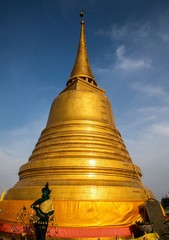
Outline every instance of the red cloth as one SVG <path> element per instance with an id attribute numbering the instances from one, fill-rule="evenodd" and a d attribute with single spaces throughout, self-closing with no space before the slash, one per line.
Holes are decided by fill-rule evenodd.
<path id="1" fill-rule="evenodd" d="M 49 226 L 47 230 L 47 236 L 54 238 L 73 238 L 102 237 L 130 237 L 132 234 L 130 228 L 130 227 L 112 227 L 92 228 L 72 228 L 58 227 Z M 25 233 L 27 235 L 34 235 L 34 229 L 33 225 L 26 226 L 20 225 L 8 224 L 4 223 L 0 223 L 0 232 L 4 232 L 8 233 L 19 234 Z"/>

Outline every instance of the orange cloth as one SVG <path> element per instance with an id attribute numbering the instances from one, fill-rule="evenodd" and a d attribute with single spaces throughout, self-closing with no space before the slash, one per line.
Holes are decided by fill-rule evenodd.
<path id="1" fill-rule="evenodd" d="M 103 201 L 105 202 L 91 201 L 54 201 L 53 199 L 53 204 L 55 212 L 55 220 L 53 223 L 54 226 L 65 227 L 106 227 L 112 226 L 116 227 L 117 226 L 129 226 L 133 224 L 137 221 L 142 221 L 139 211 L 139 206 L 144 202 L 109 202 Z M 0 216 L 0 222 L 20 222 L 19 217 L 17 220 L 17 216 L 21 213 L 21 209 L 25 206 L 28 214 L 29 215 L 33 215 L 33 209 L 29 208 L 32 203 L 32 200 L 4 200 L 0 202 L 0 210 L 2 209 Z M 29 223 L 29 217 L 28 215 L 27 220 Z"/>

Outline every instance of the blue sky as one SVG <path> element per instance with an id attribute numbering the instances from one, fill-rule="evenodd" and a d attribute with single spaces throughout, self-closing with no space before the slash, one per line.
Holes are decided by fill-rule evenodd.
<path id="1" fill-rule="evenodd" d="M 89 59 L 96 80 L 99 86 L 105 90 L 111 102 L 117 127 L 121 134 L 134 163 L 141 168 L 143 175 L 142 179 L 145 185 L 150 188 L 159 200 L 169 191 L 169 64 L 169 0 L 163 0 L 28 0 L 0 0 L 0 159 L 1 163 L 0 174 L 0 192 L 13 186 L 18 180 L 18 170 L 21 165 L 27 162 L 42 130 L 45 126 L 52 100 L 64 89 L 74 64 L 80 32 L 80 20 L 79 13 L 82 8 L 85 13 L 86 35 Z"/>

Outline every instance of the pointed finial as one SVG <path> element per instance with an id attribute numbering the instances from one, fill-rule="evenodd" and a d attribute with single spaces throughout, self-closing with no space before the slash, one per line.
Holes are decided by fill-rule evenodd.
<path id="1" fill-rule="evenodd" d="M 83 10 L 81 10 L 80 15 L 81 19 L 82 17 L 82 21 L 84 24 L 84 14 Z"/>
<path id="2" fill-rule="evenodd" d="M 81 25 L 80 39 L 79 42 L 78 50 L 74 66 L 70 76 L 70 78 L 67 83 L 67 85 L 68 85 L 73 82 L 75 78 L 80 77 L 84 80 L 93 84 L 97 86 L 97 84 L 95 80 L 89 63 L 87 51 L 85 33 L 85 26 L 83 18 L 84 18 L 84 13 L 82 10 L 80 13 L 80 17 L 82 18 Z"/>

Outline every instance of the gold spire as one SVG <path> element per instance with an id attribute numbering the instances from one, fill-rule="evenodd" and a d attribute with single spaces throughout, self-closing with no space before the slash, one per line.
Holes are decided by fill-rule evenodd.
<path id="1" fill-rule="evenodd" d="M 69 80 L 68 79 L 67 85 L 71 84 L 77 77 L 79 77 L 86 81 L 95 85 L 97 85 L 96 81 L 95 80 L 89 63 L 87 51 L 85 33 L 85 26 L 84 21 L 82 18 L 81 25 L 81 30 L 79 43 L 78 50 L 75 63 Z M 83 11 L 81 11 L 80 16 L 83 17 Z"/>

